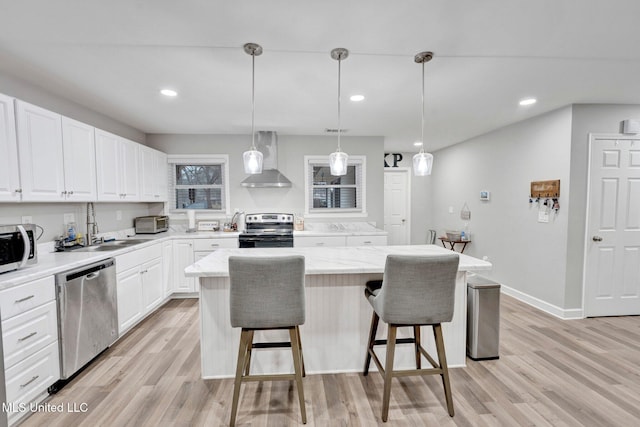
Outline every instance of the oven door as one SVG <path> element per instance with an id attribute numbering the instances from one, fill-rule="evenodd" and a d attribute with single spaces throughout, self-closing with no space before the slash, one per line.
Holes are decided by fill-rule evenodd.
<path id="1" fill-rule="evenodd" d="M 259 236 L 251 235 L 239 235 L 239 248 L 262 248 L 285 247 L 293 247 L 293 235 L 257 235 Z"/>

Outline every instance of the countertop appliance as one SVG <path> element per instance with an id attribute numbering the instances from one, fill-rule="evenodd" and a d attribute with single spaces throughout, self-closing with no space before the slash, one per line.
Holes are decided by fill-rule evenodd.
<path id="1" fill-rule="evenodd" d="M 0 273 L 15 270 L 29 264 L 35 264 L 37 261 L 36 236 L 36 224 L 17 224 L 15 225 L 0 225 Z"/>
<path id="2" fill-rule="evenodd" d="M 3 405 L 2 408 L 5 408 L 6 402 L 7 404 L 6 398 L 5 375 L 4 362 L 3 347 L 3 343 L 1 338 L 0 341 L 0 405 Z M 2 410 L 0 413 L 0 427 L 7 427 L 8 423 L 8 411 Z M 0 323 L 0 338 L 2 335 L 2 327 Z"/>
<path id="3" fill-rule="evenodd" d="M 163 232 L 169 229 L 169 216 L 144 216 L 142 217 L 138 217 L 134 219 L 135 234 L 153 234 Z"/>
<path id="4" fill-rule="evenodd" d="M 239 248 L 245 248 L 286 247 L 293 247 L 293 226 L 294 218 L 293 214 L 281 213 L 254 213 L 245 215 L 245 232 L 239 235 Z"/>
<path id="5" fill-rule="evenodd" d="M 59 341 L 60 355 L 61 379 L 67 379 L 117 340 L 118 336 L 115 259 L 110 258 L 56 275 L 56 287 L 58 303 Z"/>

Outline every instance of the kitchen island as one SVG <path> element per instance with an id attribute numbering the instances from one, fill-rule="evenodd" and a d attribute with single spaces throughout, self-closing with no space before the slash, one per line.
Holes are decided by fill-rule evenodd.
<path id="1" fill-rule="evenodd" d="M 305 256 L 306 322 L 300 327 L 307 373 L 346 372 L 362 371 L 372 311 L 363 294 L 364 285 L 369 280 L 381 279 L 388 254 L 431 255 L 452 254 L 449 250 L 433 245 L 406 246 L 320 247 L 294 248 L 235 249 L 218 250 L 185 269 L 185 275 L 200 278 L 200 296 L 201 364 L 203 378 L 233 377 L 235 370 L 240 331 L 230 327 L 228 257 L 234 255 L 264 256 L 287 255 L 301 255 Z M 456 283 L 454 315 L 452 322 L 442 325 L 449 366 L 464 366 L 466 349 L 466 278 L 468 272 L 492 269 L 490 263 L 460 253 L 460 262 Z M 291 353 L 281 349 L 257 350 L 251 368 L 253 373 L 274 373 L 292 369 Z M 401 345 L 396 354 L 396 367 L 410 367 L 414 363 L 412 347 Z M 273 340 L 282 341 L 288 340 L 278 331 L 270 331 L 263 335 L 256 333 L 255 341 Z M 429 350 L 434 350 L 432 328 L 424 327 L 422 339 Z M 399 337 L 410 336 L 411 328 L 402 328 Z M 377 337 L 386 336 L 386 329 L 381 323 Z"/>

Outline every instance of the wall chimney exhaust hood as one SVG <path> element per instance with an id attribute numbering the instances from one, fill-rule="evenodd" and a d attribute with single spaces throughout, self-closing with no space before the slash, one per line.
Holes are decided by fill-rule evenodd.
<path id="1" fill-rule="evenodd" d="M 243 187 L 258 188 L 278 188 L 291 187 L 291 181 L 282 174 L 277 168 L 277 134 L 273 131 L 257 131 L 257 137 L 256 146 L 258 150 L 263 153 L 263 173 L 250 175 L 240 183 Z"/>

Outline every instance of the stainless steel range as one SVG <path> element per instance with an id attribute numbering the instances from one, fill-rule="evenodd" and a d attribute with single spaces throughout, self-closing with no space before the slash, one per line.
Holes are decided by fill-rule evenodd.
<path id="1" fill-rule="evenodd" d="M 294 215 L 285 213 L 261 213 L 256 214 L 248 214 L 245 218 L 245 232 L 239 235 L 239 248 L 245 248 L 285 247 L 293 247 L 293 229 Z"/>

